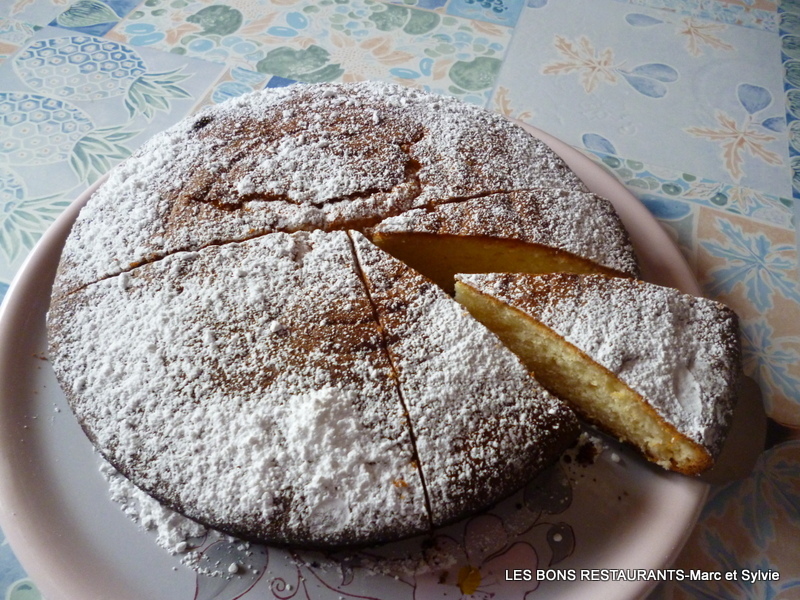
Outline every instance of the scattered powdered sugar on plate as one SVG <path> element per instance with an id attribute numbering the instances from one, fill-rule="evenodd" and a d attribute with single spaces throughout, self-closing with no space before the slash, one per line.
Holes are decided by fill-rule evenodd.
<path id="1" fill-rule="evenodd" d="M 422 538 L 413 539 L 362 550 L 342 551 L 335 553 L 270 548 L 238 539 L 200 524 L 168 508 L 137 487 L 121 474 L 109 463 L 101 458 L 99 470 L 108 484 L 110 498 L 142 530 L 153 535 L 157 545 L 172 555 L 178 556 L 182 564 L 203 576 L 227 578 L 237 576 L 253 578 L 263 574 L 269 562 L 264 557 L 270 553 L 281 553 L 288 562 L 330 571 L 358 568 L 366 574 L 396 576 L 419 575 L 437 569 L 445 568 L 456 560 L 451 554 Z"/>
<path id="2" fill-rule="evenodd" d="M 197 564 L 197 554 L 191 551 L 200 545 L 192 542 L 206 537 L 211 532 L 208 528 L 168 508 L 134 485 L 109 463 L 103 460 L 99 470 L 108 483 L 110 499 L 119 504 L 124 513 L 146 531 L 154 531 L 156 543 L 171 554 L 185 555 L 181 561 L 190 566 Z"/>

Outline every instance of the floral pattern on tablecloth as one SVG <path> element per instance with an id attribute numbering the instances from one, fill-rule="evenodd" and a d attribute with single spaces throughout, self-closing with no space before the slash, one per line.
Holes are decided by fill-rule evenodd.
<path id="1" fill-rule="evenodd" d="M 6 28 L 8 38 L 15 41 L 18 49 L 0 64 L 0 75 L 8 86 L 0 91 L 0 198 L 4 207 L 0 217 L 3 234 L 0 238 L 0 276 L 7 281 L 47 227 L 80 192 L 133 151 L 141 142 L 185 115 L 196 106 L 196 98 L 207 85 L 207 74 L 223 70 L 217 65 L 200 65 L 196 60 L 172 55 L 156 59 L 163 69 L 150 66 L 155 61 L 149 49 L 140 50 L 115 41 L 48 26 L 26 36 L 27 28 L 12 24 Z M 45 166 L 51 176 L 42 181 L 35 168 Z M 202 68 L 204 77 L 196 76 Z"/>
<path id="2" fill-rule="evenodd" d="M 782 443 L 763 453 L 751 475 L 745 479 L 720 487 L 712 493 L 684 550 L 675 563 L 674 569 L 699 570 L 710 573 L 736 572 L 736 579 L 729 581 L 687 581 L 662 584 L 650 600 L 693 600 L 697 598 L 712 600 L 728 600 L 734 598 L 797 598 L 800 592 L 800 522 L 797 518 L 800 513 L 800 441 Z M 753 576 L 742 571 L 767 573 L 778 571 L 779 580 L 753 581 Z M 787 519 L 785 515 L 793 515 L 795 519 Z"/>
<path id="3" fill-rule="evenodd" d="M 324 0 L 308 5 L 291 2 L 271 4 L 267 2 L 210 4 L 194 1 L 182 3 L 180 11 L 166 11 L 167 0 L 152 0 L 135 9 L 107 36 L 137 46 L 147 46 L 292 80 L 307 82 L 385 79 L 457 96 L 469 102 L 485 104 L 502 62 L 511 30 L 486 21 L 472 21 L 459 17 L 402 5 L 365 0 Z"/>
<path id="4" fill-rule="evenodd" d="M 579 148 L 587 136 L 614 149 L 612 153 L 664 168 L 669 168 L 783 197 L 792 197 L 792 188 L 785 175 L 789 162 L 782 72 L 776 69 L 762 69 L 780 53 L 780 37 L 766 28 L 740 26 L 623 2 L 605 1 L 606 27 L 592 29 L 589 16 L 596 4 L 593 0 L 562 0 L 522 13 L 508 55 L 498 78 L 498 87 L 507 89 L 507 101 L 519 111 L 533 113 L 538 123 L 547 123 L 548 132 Z M 566 20 L 560 9 L 567 1 L 574 17 Z M 658 140 L 644 145 L 642 139 Z"/>

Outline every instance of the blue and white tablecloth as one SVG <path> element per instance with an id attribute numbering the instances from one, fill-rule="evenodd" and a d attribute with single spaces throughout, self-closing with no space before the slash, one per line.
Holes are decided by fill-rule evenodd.
<path id="1" fill-rule="evenodd" d="M 781 573 L 777 582 L 674 582 L 655 591 L 656 598 L 796 598 L 800 596 L 800 292 L 798 281 L 798 200 L 800 196 L 800 0 L 365 0 L 6 0 L 0 7 L 0 296 L 41 234 L 79 193 L 153 134 L 207 103 L 216 103 L 251 90 L 296 82 L 389 80 L 455 96 L 538 126 L 591 156 L 624 183 L 662 223 L 684 253 L 708 296 L 729 304 L 741 315 L 745 373 L 758 382 L 770 421 L 769 444 L 749 478 L 714 488 L 678 566 L 714 571 L 745 568 Z M 36 600 L 41 596 L 5 542 L 0 548 L 0 590 L 7 600 Z"/>

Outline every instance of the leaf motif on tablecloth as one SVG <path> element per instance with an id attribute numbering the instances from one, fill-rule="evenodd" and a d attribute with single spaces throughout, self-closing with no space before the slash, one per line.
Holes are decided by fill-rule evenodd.
<path id="1" fill-rule="evenodd" d="M 527 110 L 519 112 L 514 108 L 510 96 L 510 90 L 504 86 L 499 86 L 493 98 L 494 106 L 495 110 L 508 117 L 524 121 L 528 121 L 533 118 L 533 114 L 531 111 Z"/>
<path id="2" fill-rule="evenodd" d="M 666 83 L 671 83 L 677 81 L 678 77 L 678 72 L 670 66 L 662 63 L 646 63 L 638 66 L 629 71 L 630 74 Z"/>
<path id="3" fill-rule="evenodd" d="M 358 44 L 350 38 L 341 35 L 336 38 L 332 37 L 337 46 L 344 48 L 356 48 L 356 46 L 367 51 L 381 63 L 389 65 L 397 65 L 411 63 L 416 57 L 409 52 L 400 51 L 395 48 L 392 38 L 389 36 L 383 36 L 372 38 Z M 341 41 L 336 42 L 337 39 Z"/>
<path id="4" fill-rule="evenodd" d="M 664 23 L 663 20 L 641 13 L 630 13 L 625 16 L 625 21 L 630 25 L 634 27 L 653 27 Z"/>
<path id="5" fill-rule="evenodd" d="M 765 145 L 779 138 L 759 131 L 750 115 L 740 125 L 734 118 L 719 109 L 715 114 L 715 119 L 720 127 L 716 128 L 695 126 L 684 129 L 690 135 L 715 142 L 720 145 L 723 162 L 724 166 L 734 180 L 739 181 L 744 175 L 744 156 L 745 152 L 769 165 L 779 166 L 784 164 L 783 158 L 777 153 L 767 149 Z"/>
<path id="6" fill-rule="evenodd" d="M 582 36 L 574 43 L 563 36 L 557 35 L 554 44 L 555 48 L 564 59 L 547 65 L 541 70 L 544 75 L 558 75 L 576 72 L 580 73 L 580 82 L 586 92 L 593 93 L 601 82 L 613 84 L 618 81 L 617 72 L 617 66 L 614 62 L 614 54 L 610 47 L 598 52 L 588 37 Z"/>
<path id="7" fill-rule="evenodd" d="M 649 64 L 640 65 L 629 71 L 620 70 L 621 74 L 632 87 L 644 95 L 655 98 L 661 98 L 667 94 L 668 88 L 663 84 L 675 82 L 678 78 L 678 74 L 676 70 L 667 65 L 659 63 L 647 63 Z"/>
<path id="8" fill-rule="evenodd" d="M 772 117 L 768 118 L 761 122 L 761 125 L 766 128 L 779 133 L 785 131 L 786 131 L 786 117 Z"/>
<path id="9" fill-rule="evenodd" d="M 153 118 L 158 111 L 167 112 L 171 109 L 170 99 L 179 99 L 192 97 L 187 91 L 177 84 L 190 77 L 180 73 L 181 69 L 177 69 L 169 72 L 153 73 L 146 73 L 135 79 L 130 85 L 125 101 L 125 105 L 131 117 L 140 114 L 149 120 Z"/>
<path id="10" fill-rule="evenodd" d="M 703 53 L 702 46 L 707 46 L 712 49 L 729 52 L 735 50 L 735 47 L 721 39 L 717 34 L 727 30 L 727 25 L 718 22 L 698 21 L 692 18 L 683 18 L 682 25 L 678 30 L 679 35 L 686 36 L 686 47 L 688 52 L 693 56 L 701 56 Z"/>
<path id="11" fill-rule="evenodd" d="M 28 198 L 24 183 L 13 170 L 0 165 L 0 203 L 3 207 L 0 218 L 0 255 L 10 262 L 30 251 L 40 236 L 68 205 L 68 201 L 55 201 L 56 195 L 37 198 Z"/>
<path id="12" fill-rule="evenodd" d="M 178 54 L 252 70 L 293 81 L 354 81 L 380 79 L 422 87 L 432 92 L 453 94 L 467 102 L 484 105 L 490 100 L 497 78 L 496 63 L 505 56 L 511 35 L 511 28 L 490 22 L 460 19 L 448 13 L 368 0 L 322 0 L 302 6 L 295 0 L 273 0 L 267 8 L 253 3 L 236 5 L 243 19 L 232 18 L 233 13 L 216 8 L 201 14 L 196 3 L 176 8 L 172 19 L 156 2 L 139 4 L 135 20 L 129 19 L 113 32 L 116 40 L 128 40 L 132 46 L 147 45 Z M 439 0 L 425 1 L 425 7 L 444 4 Z M 224 23 L 218 27 L 217 16 Z"/>
<path id="13" fill-rule="evenodd" d="M 70 164 L 80 181 L 91 184 L 109 171 L 111 167 L 131 154 L 131 149 L 122 143 L 138 134 L 138 131 L 128 131 L 119 126 L 97 129 L 84 136 L 76 143 L 70 156 Z"/>
<path id="14" fill-rule="evenodd" d="M 764 87 L 745 83 L 741 83 L 737 88 L 737 96 L 740 103 L 748 113 L 752 115 L 765 109 L 771 104 L 773 100 L 771 92 Z"/>
<path id="15" fill-rule="evenodd" d="M 701 241 L 700 245 L 714 256 L 725 260 L 725 265 L 710 269 L 708 275 L 710 282 L 706 289 L 714 298 L 731 294 L 737 286 L 742 286 L 748 300 L 761 312 L 774 308 L 773 297 L 776 293 L 790 300 L 800 303 L 800 292 L 795 273 L 796 266 L 795 247 L 791 244 L 774 244 L 766 234 L 759 232 L 749 234 L 726 219 L 718 218 L 714 221 L 718 231 L 724 235 L 724 241 L 720 242 L 715 240 Z"/>
<path id="16" fill-rule="evenodd" d="M 669 90 L 665 84 L 675 82 L 679 76 L 677 71 L 670 66 L 662 63 L 647 63 L 636 66 L 631 69 L 623 68 L 622 63 L 615 63 L 614 51 L 610 47 L 598 52 L 587 37 L 581 36 L 576 43 L 559 35 L 555 37 L 554 47 L 564 59 L 545 65 L 542 70 L 543 75 L 561 75 L 575 72 L 579 73 L 579 80 L 586 93 L 593 93 L 601 83 L 616 84 L 621 78 L 639 93 L 652 98 L 662 98 Z"/>
<path id="17" fill-rule="evenodd" d="M 121 17 L 107 4 L 98 0 L 78 0 L 65 11 L 56 17 L 56 23 L 60 26 L 66 28 L 75 28 L 107 23 L 112 23 L 118 21 Z"/>
<path id="18" fill-rule="evenodd" d="M 376 5 L 369 18 L 380 31 L 391 31 L 399 29 L 408 34 L 415 35 L 420 35 L 428 33 L 436 29 L 442 19 L 438 13 L 420 10 L 392 4 Z M 382 6 L 382 10 L 377 9 Z"/>
<path id="19" fill-rule="evenodd" d="M 790 370 L 800 364 L 800 338 L 794 337 L 775 337 L 773 328 L 763 320 L 758 320 L 742 324 L 741 331 L 742 335 L 743 367 L 745 373 L 762 383 L 762 388 L 768 391 L 773 389 L 778 390 L 788 398 L 794 397 L 800 381 Z M 772 404 L 770 396 L 768 394 L 765 398 L 767 404 L 769 410 Z"/>

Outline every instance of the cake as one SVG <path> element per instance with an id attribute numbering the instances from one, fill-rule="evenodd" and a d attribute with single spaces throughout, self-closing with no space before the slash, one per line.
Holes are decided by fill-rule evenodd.
<path id="1" fill-rule="evenodd" d="M 298 85 L 250 94 L 203 110 L 153 138 L 112 171 L 82 210 L 65 244 L 53 287 L 48 323 L 51 362 L 74 413 L 99 452 L 129 480 L 168 507 L 203 524 L 243 539 L 298 548 L 333 549 L 382 543 L 424 533 L 491 506 L 523 486 L 557 458 L 578 434 L 578 420 L 569 408 L 533 378 L 518 357 L 450 297 L 454 273 L 468 268 L 456 255 L 469 248 L 472 269 L 492 271 L 515 265 L 533 271 L 571 270 L 634 277 L 638 272 L 631 244 L 609 202 L 588 192 L 576 175 L 546 145 L 506 118 L 452 99 L 384 83 Z M 399 249 L 417 235 L 442 242 L 427 264 Z M 478 263 L 475 254 L 492 251 L 493 259 Z"/>
<path id="2" fill-rule="evenodd" d="M 53 300 L 49 314 L 50 352 L 57 376 L 82 427 L 104 457 L 134 483 L 167 506 L 203 524 L 243 539 L 298 548 L 330 549 L 373 544 L 421 534 L 501 500 L 558 457 L 577 436 L 577 422 L 571 411 L 537 384 L 517 358 L 438 287 L 382 251 L 355 231 L 274 233 L 190 252 L 178 252 L 114 277 L 108 277 Z"/>
<path id="3" fill-rule="evenodd" d="M 58 378 L 81 425 L 102 454 L 130 480 L 169 507 L 204 524 L 240 538 L 301 548 L 334 548 L 370 544 L 423 533 L 510 494 L 561 453 L 577 434 L 573 413 L 531 379 L 519 361 L 443 291 L 353 231 L 273 233 L 242 242 L 211 246 L 196 252 L 179 252 L 114 277 L 106 278 L 53 301 L 49 316 L 51 353 Z"/>
<path id="4" fill-rule="evenodd" d="M 600 275 L 558 274 L 539 275 L 521 274 L 480 274 L 458 275 L 456 285 L 456 299 L 518 355 L 544 386 L 570 403 L 580 416 L 640 450 L 649 460 L 665 468 L 687 474 L 698 474 L 711 467 L 721 448 L 731 418 L 740 371 L 738 324 L 735 313 L 721 303 L 641 281 Z"/>

